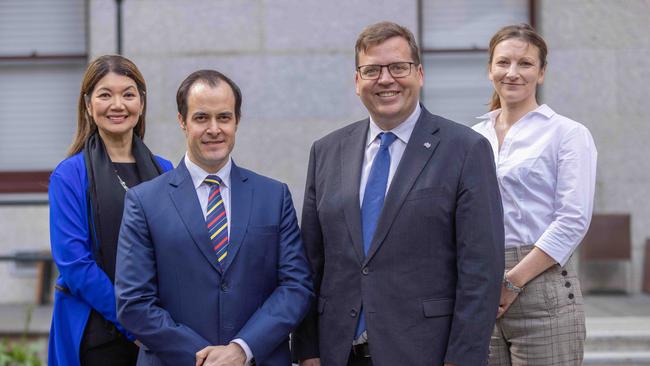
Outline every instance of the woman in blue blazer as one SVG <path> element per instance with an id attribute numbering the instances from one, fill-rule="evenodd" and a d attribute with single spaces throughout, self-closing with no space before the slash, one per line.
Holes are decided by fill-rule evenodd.
<path id="1" fill-rule="evenodd" d="M 143 181 L 149 180 L 171 169 L 172 163 L 152 154 L 142 141 L 145 132 L 146 86 L 142 75 L 132 62 L 121 56 L 107 54 L 90 63 L 84 75 L 79 96 L 77 130 L 67 158 L 59 164 L 50 177 L 49 193 L 50 211 L 50 233 L 52 254 L 60 273 L 56 282 L 55 302 L 49 342 L 48 364 L 69 366 L 82 365 L 135 365 L 138 349 L 132 336 L 117 322 L 114 289 L 115 263 L 118 236 L 126 190 Z"/>

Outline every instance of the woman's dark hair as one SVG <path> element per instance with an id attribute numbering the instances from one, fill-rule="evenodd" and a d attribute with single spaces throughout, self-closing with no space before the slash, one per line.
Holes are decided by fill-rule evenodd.
<path id="1" fill-rule="evenodd" d="M 118 55 L 104 55 L 93 60 L 88 66 L 83 77 L 78 100 L 77 123 L 77 129 L 72 143 L 68 151 L 68 157 L 78 153 L 82 150 L 86 140 L 97 130 L 97 126 L 90 114 L 87 108 L 90 96 L 99 81 L 110 72 L 128 77 L 134 81 L 143 104 L 143 110 L 134 129 L 134 133 L 142 139 L 145 133 L 146 97 L 146 85 L 142 75 L 134 63 L 125 57 Z"/>

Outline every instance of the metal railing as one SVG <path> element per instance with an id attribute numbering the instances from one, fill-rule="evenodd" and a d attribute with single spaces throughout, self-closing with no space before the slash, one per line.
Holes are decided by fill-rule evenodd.
<path id="1" fill-rule="evenodd" d="M 31 263 L 36 263 L 38 276 L 37 283 L 37 287 L 35 292 L 36 296 L 36 304 L 41 305 L 46 304 L 51 302 L 55 273 L 55 267 L 50 251 L 34 251 L 32 252 L 22 252 L 11 254 L 0 254 L 0 262 Z"/>

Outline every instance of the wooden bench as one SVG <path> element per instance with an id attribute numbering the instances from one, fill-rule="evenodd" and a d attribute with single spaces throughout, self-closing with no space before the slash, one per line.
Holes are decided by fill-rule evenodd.
<path id="1" fill-rule="evenodd" d="M 619 291 L 628 292 L 630 285 L 631 255 L 631 219 L 629 214 L 594 214 L 588 231 L 579 248 L 580 273 L 584 292 L 595 291 Z"/>

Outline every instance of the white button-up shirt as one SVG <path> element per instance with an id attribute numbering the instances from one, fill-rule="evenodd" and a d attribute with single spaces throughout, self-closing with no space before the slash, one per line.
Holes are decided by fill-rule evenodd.
<path id="1" fill-rule="evenodd" d="M 202 211 L 205 220 L 207 216 L 207 207 L 210 189 L 210 186 L 206 183 L 204 181 L 210 173 L 207 172 L 190 160 L 186 153 L 184 160 L 184 162 L 189 172 L 193 182 Z M 222 180 L 222 184 L 220 186 L 220 193 L 223 200 L 228 222 L 228 234 L 230 237 L 231 218 L 230 201 L 230 190 L 231 184 L 230 175 L 232 163 L 231 159 L 229 158 L 227 163 L 217 172 L 211 174 L 217 176 Z"/>
<path id="2" fill-rule="evenodd" d="M 388 191 L 393 177 L 405 150 L 416 123 L 421 113 L 421 107 L 417 103 L 415 109 L 406 120 L 390 131 L 384 131 L 370 118 L 363 164 L 360 185 L 360 204 L 362 204 L 367 182 L 374 159 L 379 151 L 380 141 L 377 137 L 382 132 L 392 132 L 397 138 L 388 148 L 390 155 L 390 164 L 386 192 Z"/>
<path id="3" fill-rule="evenodd" d="M 542 105 L 524 116 L 508 129 L 500 150 L 494 124 L 501 110 L 494 110 L 478 118 L 486 120 L 472 127 L 488 139 L 493 149 L 497 174 L 504 212 L 505 244 L 506 248 L 533 244 L 550 256 L 558 263 L 563 266 L 586 234 L 592 215 L 595 186 L 597 151 L 590 132 L 581 124 L 558 114 L 546 105 Z"/>
<path id="4" fill-rule="evenodd" d="M 406 120 L 390 131 L 383 131 L 370 116 L 369 121 L 369 127 L 366 142 L 360 182 L 359 199 L 360 205 L 362 205 L 366 187 L 372 164 L 379 150 L 381 140 L 377 138 L 380 132 L 391 132 L 397 136 L 396 140 L 390 145 L 388 149 L 390 156 L 390 163 L 388 179 L 385 194 L 387 193 L 394 175 L 400 162 L 416 123 L 420 116 L 421 112 L 421 107 L 418 103 L 413 111 Z M 365 331 L 357 339 L 353 341 L 354 345 L 367 342 L 367 332 Z"/>

